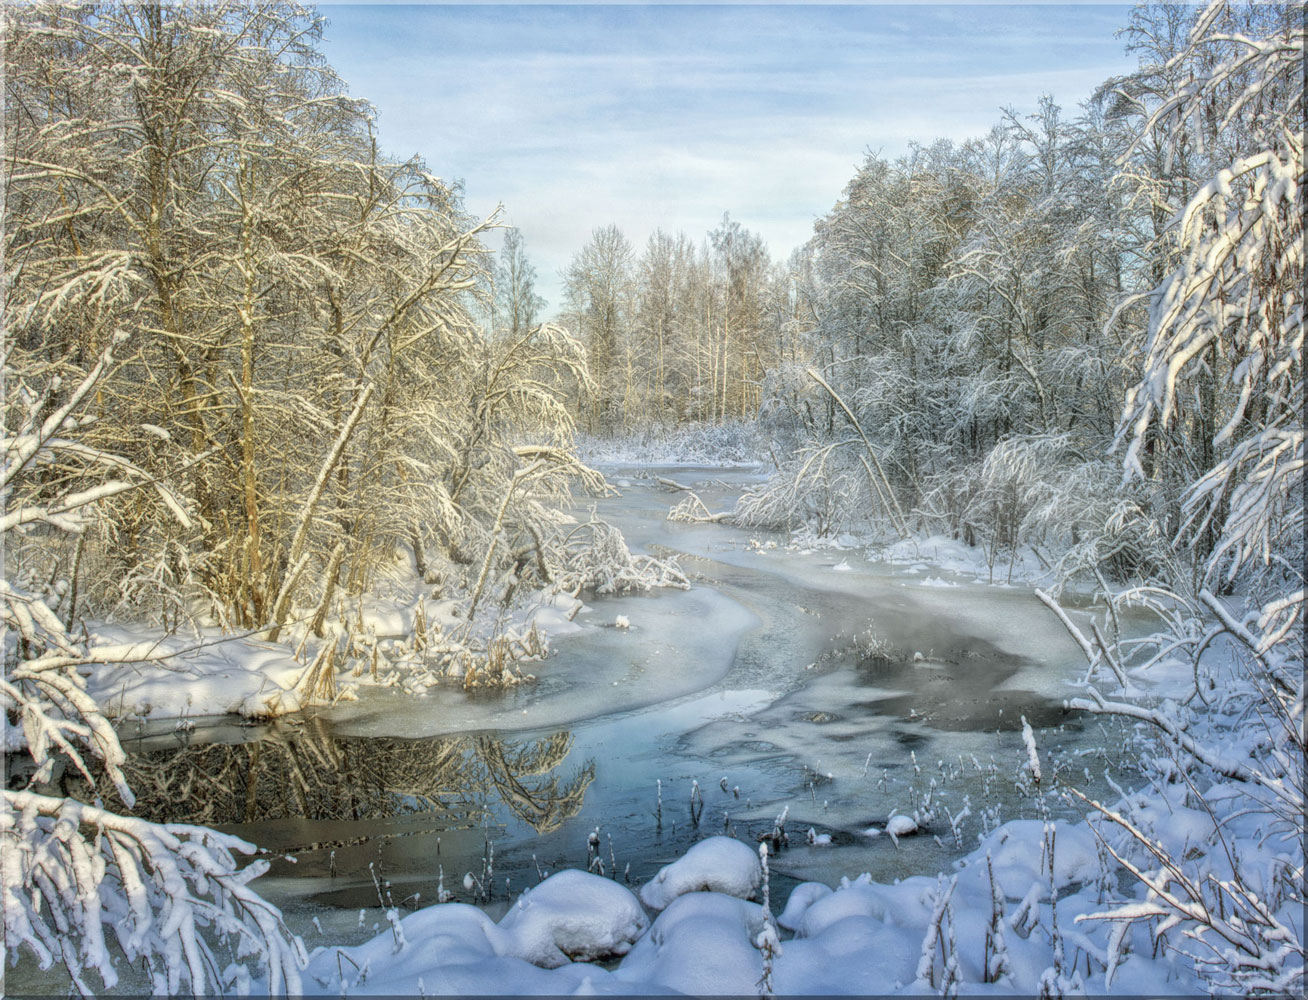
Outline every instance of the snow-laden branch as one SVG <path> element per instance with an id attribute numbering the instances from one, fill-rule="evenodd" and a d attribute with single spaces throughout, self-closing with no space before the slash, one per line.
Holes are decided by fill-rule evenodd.
<path id="1" fill-rule="evenodd" d="M 238 868 L 234 856 L 252 854 L 255 847 L 236 837 L 193 825 L 151 823 L 75 801 L 5 789 L 0 825 L 3 908 L 7 949 L 29 948 L 44 969 L 57 962 L 64 964 L 80 992 L 90 993 L 86 973 L 95 971 L 107 989 L 119 983 L 103 928 L 108 925 L 128 962 L 143 964 L 152 993 L 199 995 L 250 987 L 243 964 L 233 964 L 219 940 L 235 938 L 230 954 L 255 959 L 260 976 L 260 992 L 297 994 L 307 954 L 302 942 L 288 931 L 278 910 L 251 890 L 248 883 L 268 868 L 264 860 Z"/>
<path id="2" fill-rule="evenodd" d="M 0 489 L 8 488 L 14 479 L 25 471 L 50 440 L 67 428 L 73 415 L 114 364 L 113 351 L 127 340 L 127 334 L 119 332 L 112 337 L 91 369 L 69 395 L 42 423 L 40 429 L 33 433 L 24 433 L 15 438 L 4 440 L 5 459 L 0 474 Z M 39 403 L 32 404 L 34 412 L 53 399 L 63 385 L 57 377 L 48 383 Z"/>

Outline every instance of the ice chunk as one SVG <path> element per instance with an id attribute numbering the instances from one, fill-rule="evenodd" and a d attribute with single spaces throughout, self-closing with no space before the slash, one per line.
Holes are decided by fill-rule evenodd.
<path id="1" fill-rule="evenodd" d="M 718 892 L 747 899 L 761 883 L 761 871 L 758 857 L 751 848 L 739 841 L 727 837 L 717 836 L 704 840 L 690 848 L 683 857 L 664 867 L 640 891 L 640 900 L 653 910 L 663 910 L 676 898 L 686 893 L 705 891 Z"/>
<path id="2" fill-rule="evenodd" d="M 498 925 L 504 936 L 506 953 L 545 968 L 556 968 L 570 961 L 586 961 L 624 955 L 648 926 L 648 919 L 633 893 L 617 882 L 583 871 L 565 870 L 552 875 L 534 888 L 524 892 Z"/>

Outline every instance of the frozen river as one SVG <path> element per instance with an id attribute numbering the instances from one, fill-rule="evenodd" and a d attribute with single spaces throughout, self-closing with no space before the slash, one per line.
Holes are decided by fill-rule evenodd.
<path id="1" fill-rule="evenodd" d="M 865 561 L 852 552 L 788 550 L 779 538 L 717 524 L 677 524 L 664 517 L 678 496 L 656 483 L 654 473 L 694 486 L 712 510 L 727 508 L 756 472 L 680 468 L 606 471 L 623 493 L 600 503 L 599 514 L 621 526 L 633 548 L 677 556 L 694 589 L 590 601 L 583 632 L 554 640 L 550 658 L 532 668 L 539 682 L 493 696 L 442 690 L 424 698 L 370 690 L 359 702 L 262 727 L 200 726 L 184 746 L 172 735 L 129 741 L 141 809 L 153 818 L 208 823 L 255 841 L 278 858 L 260 884 L 312 946 L 321 928 L 333 939 L 368 937 L 378 920 L 378 888 L 398 905 L 435 903 L 441 888 L 466 901 L 480 895 L 493 912 L 547 871 L 591 865 L 637 884 L 703 836 L 724 831 L 751 842 L 786 811 L 790 845 L 773 862 L 782 898 L 793 881 L 869 872 L 879 881 L 942 870 L 1003 820 L 1066 811 L 1053 790 L 1062 775 L 1085 790 L 1101 787 L 1112 737 L 1101 720 L 1065 713 L 1060 705 L 1084 667 L 1076 647 L 1028 589 L 987 586 Z M 930 815 L 925 834 L 894 842 L 862 832 L 896 812 Z M 1025 777 L 1021 716 L 1033 725 L 1046 772 L 1039 788 Z M 831 840 L 819 846 L 805 843 L 809 828 Z"/>

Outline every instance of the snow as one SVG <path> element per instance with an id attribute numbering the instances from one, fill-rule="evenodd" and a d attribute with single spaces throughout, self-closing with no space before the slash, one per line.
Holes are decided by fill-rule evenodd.
<path id="1" fill-rule="evenodd" d="M 888 819 L 884 832 L 893 838 L 912 835 L 918 831 L 918 824 L 913 818 L 903 814 L 895 814 Z"/>
<path id="2" fill-rule="evenodd" d="M 363 945 L 315 951 L 304 981 L 310 991 L 382 994 L 627 994 L 756 995 L 765 968 L 760 946 L 767 923 L 763 907 L 740 897 L 758 887 L 757 857 L 748 844 L 714 836 L 694 845 L 641 891 L 646 907 L 661 911 L 651 922 L 635 897 L 616 881 L 577 871 L 558 872 L 522 895 L 497 924 L 475 907 L 457 903 L 438 904 L 411 914 Z M 1018 821 L 998 829 L 965 858 L 942 910 L 943 881 L 918 875 L 883 885 L 864 875 L 832 887 L 816 881 L 796 885 L 776 924 L 788 931 L 770 965 L 776 994 L 866 995 L 932 992 L 918 974 L 923 966 L 941 973 L 943 951 L 952 948 L 967 992 L 981 990 L 993 901 L 985 857 L 990 856 L 1003 907 L 1006 973 L 988 992 L 1033 996 L 1055 961 L 1043 850 L 1047 827 L 1038 821 Z M 1059 890 L 1057 921 L 1068 958 L 1074 953 L 1087 993 L 1193 994 L 1198 984 L 1182 962 L 1153 961 L 1146 928 L 1135 929 L 1110 989 L 1103 976 L 1111 926 L 1105 921 L 1078 921 L 1077 917 L 1103 911 L 1092 886 L 1098 868 L 1093 835 L 1085 824 L 1056 823 L 1054 881 Z M 923 945 L 939 912 L 946 924 L 924 966 Z M 1015 919 L 1025 904 L 1035 917 L 1019 930 Z M 592 963 L 622 955 L 617 966 Z"/>
<path id="3" fill-rule="evenodd" d="M 274 715 L 300 707 L 292 689 L 306 668 L 289 646 L 260 642 L 254 638 L 226 638 L 216 633 L 203 633 L 199 639 L 182 635 L 160 638 L 153 644 L 157 653 L 173 653 L 166 663 L 109 663 L 91 673 L 87 680 L 88 693 L 113 717 L 181 718 L 223 714 Z M 100 625 L 95 629 L 97 636 L 107 642 L 126 643 L 139 641 L 140 635 L 122 626 Z"/>
<path id="4" fill-rule="evenodd" d="M 703 891 L 718 892 L 742 898 L 748 898 L 761 883 L 761 871 L 758 857 L 749 847 L 734 839 L 718 836 L 697 843 L 680 859 L 664 867 L 640 891 L 641 902 L 655 910 L 664 910 L 675 899 L 683 894 Z"/>
<path id="5" fill-rule="evenodd" d="M 753 995 L 764 968 L 755 940 L 764 927 L 761 906 L 715 892 L 702 892 L 674 899 L 618 969 L 617 976 L 629 984 L 633 993 L 644 993 L 650 985 L 693 995 Z"/>
<path id="6" fill-rule="evenodd" d="M 655 465 L 685 465 L 699 467 L 739 467 L 759 464 L 767 455 L 767 444 L 757 423 L 750 421 L 728 421 L 728 422 L 687 425 L 664 429 L 648 428 L 606 437 L 577 436 L 576 449 L 580 458 L 589 465 L 619 468 Z"/>
<path id="7" fill-rule="evenodd" d="M 1033 884 L 1040 884 L 1045 899 L 1049 880 L 1042 840 L 1044 824 L 1037 820 L 1015 820 L 1006 823 L 983 840 L 976 851 L 961 863 L 960 885 L 974 884 L 978 888 L 988 885 L 985 857 L 990 856 L 995 879 L 1006 896 L 1011 899 L 1022 898 Z M 1087 824 L 1051 823 L 1054 831 L 1054 885 L 1059 890 L 1092 882 L 1099 872 L 1097 840 Z"/>
<path id="8" fill-rule="evenodd" d="M 919 581 L 919 585 L 924 587 L 945 588 L 952 588 L 961 586 L 958 582 L 945 580 L 940 577 L 936 576 L 934 577 L 927 577 Z"/>
<path id="9" fill-rule="evenodd" d="M 948 579 L 940 575 L 940 571 L 984 583 L 1003 584 L 1010 582 L 1041 583 L 1051 580 L 1049 571 L 1029 548 L 1021 548 L 1015 553 L 1004 552 L 992 568 L 988 565 L 985 550 L 979 546 L 969 546 L 960 540 L 939 534 L 914 536 L 888 544 L 878 545 L 868 540 L 869 556 L 890 565 L 903 567 L 914 573 L 924 573 L 933 568 L 937 572 L 919 581 L 920 586 L 932 588 L 951 588 L 959 585 L 958 581 Z"/>
<path id="10" fill-rule="evenodd" d="M 804 914 L 815 902 L 831 894 L 833 890 L 822 882 L 804 882 L 796 886 L 791 892 L 783 912 L 777 918 L 777 924 L 788 930 L 796 930 Z"/>
<path id="11" fill-rule="evenodd" d="M 544 968 L 557 968 L 570 960 L 587 961 L 624 955 L 650 924 L 635 895 L 612 880 L 585 872 L 566 870 L 552 875 L 535 888 L 524 892 L 500 923 L 499 929 L 511 939 L 509 953 Z"/>

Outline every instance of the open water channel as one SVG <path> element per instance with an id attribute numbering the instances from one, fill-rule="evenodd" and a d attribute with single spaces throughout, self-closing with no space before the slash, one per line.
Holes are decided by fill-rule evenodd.
<path id="1" fill-rule="evenodd" d="M 591 867 L 638 885 L 703 836 L 724 832 L 752 842 L 785 813 L 790 844 L 773 859 L 775 901 L 796 882 L 869 872 L 879 881 L 944 870 L 1002 820 L 1070 811 L 1053 790 L 1063 782 L 1096 791 L 1121 739 L 1104 720 L 1064 711 L 1062 704 L 1085 666 L 1062 628 L 1026 588 L 988 586 L 863 560 L 850 552 L 786 549 L 785 539 L 717 524 L 677 524 L 665 519 L 677 497 L 652 478 L 657 474 L 693 486 L 712 510 L 725 509 L 757 471 L 683 468 L 607 470 L 622 494 L 599 503 L 599 514 L 622 527 L 632 547 L 678 558 L 695 585 L 690 591 L 590 600 L 580 633 L 555 639 L 548 659 L 531 667 L 539 681 L 507 692 L 472 696 L 452 689 L 417 698 L 384 690 L 365 691 L 360 701 L 267 725 L 243 726 L 211 719 L 186 735 L 124 732 L 139 813 L 158 820 L 200 822 L 233 832 L 269 850 L 273 868 L 258 884 L 309 943 L 360 940 L 384 925 L 378 896 L 403 907 L 433 904 L 442 890 L 499 912 L 515 894 L 559 867 Z M 862 831 L 915 809 L 931 816 L 922 834 L 897 841 Z M 1026 776 L 1020 717 L 1034 726 L 1045 772 L 1039 787 Z"/>

